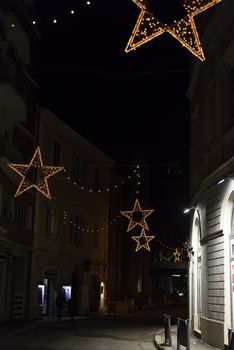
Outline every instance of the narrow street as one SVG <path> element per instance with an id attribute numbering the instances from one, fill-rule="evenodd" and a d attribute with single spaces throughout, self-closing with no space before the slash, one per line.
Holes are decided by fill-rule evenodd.
<path id="1" fill-rule="evenodd" d="M 84 318 L 79 318 L 72 322 L 66 317 L 60 321 L 54 320 L 45 320 L 38 323 L 36 328 L 19 335 L 11 337 L 0 336 L 0 349 L 35 350 L 73 350 L 77 349 L 88 350 L 154 350 L 155 346 L 153 342 L 156 331 L 162 328 L 162 317 L 163 313 L 171 311 L 172 314 L 181 317 L 185 314 L 182 306 L 171 307 L 171 310 L 165 310 L 165 308 L 160 308 L 152 310 L 140 311 L 132 315 L 127 315 L 122 317 L 116 316 L 103 316 Z"/>

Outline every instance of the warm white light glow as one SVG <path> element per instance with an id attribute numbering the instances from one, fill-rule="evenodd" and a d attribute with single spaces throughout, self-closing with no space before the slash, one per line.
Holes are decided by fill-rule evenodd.
<path id="1" fill-rule="evenodd" d="M 133 240 L 137 242 L 137 246 L 135 250 L 135 252 L 139 251 L 142 247 L 143 248 L 147 250 L 150 251 L 149 241 L 150 242 L 153 238 L 154 240 L 155 236 L 150 236 L 146 235 L 144 228 L 143 227 L 140 236 L 133 236 L 131 237 Z"/>
<path id="2" fill-rule="evenodd" d="M 100 311 L 104 311 L 105 307 L 105 283 L 102 281 L 100 285 Z"/>
<path id="3" fill-rule="evenodd" d="M 57 23 L 57 19 L 54 19 L 53 22 L 55 25 Z"/>
<path id="4" fill-rule="evenodd" d="M 120 213 L 129 219 L 129 223 L 127 231 L 128 232 L 138 225 L 147 230 L 149 229 L 147 224 L 146 219 L 150 214 L 154 212 L 154 209 L 142 210 L 138 199 L 135 200 L 135 201 L 133 210 L 124 211 L 120 211 Z M 134 214 L 139 214 L 139 216 L 137 220 L 134 216 Z"/>
<path id="5" fill-rule="evenodd" d="M 35 25 L 36 23 L 35 19 L 32 23 Z"/>
<path id="6" fill-rule="evenodd" d="M 181 260 L 181 254 L 178 250 L 178 248 L 176 248 L 174 253 L 173 253 L 175 261 L 174 259 L 174 262 L 180 262 Z"/>
<path id="7" fill-rule="evenodd" d="M 76 12 L 73 10 L 71 10 L 70 13 L 73 14 Z"/>
<path id="8" fill-rule="evenodd" d="M 179 41 L 181 45 L 189 50 L 194 55 L 204 62 L 205 59 L 194 19 L 195 16 L 205 11 L 222 0 L 185 0 L 183 5 L 186 12 L 185 16 L 171 25 L 169 25 L 162 23 L 155 17 L 154 13 L 150 12 L 148 8 L 148 1 L 144 0 L 132 0 L 140 9 L 141 11 L 126 47 L 125 52 L 131 51 L 166 32 L 172 35 L 175 39 Z"/>
<path id="9" fill-rule="evenodd" d="M 53 166 L 44 166 L 43 163 L 40 149 L 38 146 L 29 164 L 28 165 L 22 164 L 18 164 L 10 163 L 7 165 L 22 177 L 21 181 L 15 194 L 15 198 L 26 191 L 34 187 L 50 200 L 51 198 L 50 192 L 49 190 L 48 183 L 47 179 L 51 177 L 60 171 L 64 169 L 63 167 Z M 29 170 L 33 170 L 33 169 L 40 173 L 40 179 L 38 178 L 32 179 L 28 176 Z"/>

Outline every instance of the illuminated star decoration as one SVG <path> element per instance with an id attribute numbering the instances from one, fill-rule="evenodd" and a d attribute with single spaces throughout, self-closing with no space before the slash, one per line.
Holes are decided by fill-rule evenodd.
<path id="1" fill-rule="evenodd" d="M 121 211 L 119 212 L 130 220 L 129 223 L 127 230 L 127 232 L 128 232 L 138 225 L 147 230 L 148 230 L 148 226 L 146 220 L 145 220 L 154 210 L 155 209 L 143 210 L 142 210 L 139 202 L 137 198 L 135 201 L 134 207 L 132 211 Z M 138 217 L 138 218 L 136 217 L 137 215 Z"/>
<path id="2" fill-rule="evenodd" d="M 166 32 L 172 35 L 176 39 L 194 55 L 204 62 L 205 58 L 202 48 L 197 30 L 194 20 L 195 16 L 221 1 L 222 0 L 184 0 L 183 6 L 187 14 L 182 19 L 175 21 L 172 25 L 162 24 L 152 13 L 147 10 L 147 0 L 132 0 L 141 10 L 140 14 L 126 47 L 125 52 L 128 52 L 140 46 L 158 36 Z"/>
<path id="3" fill-rule="evenodd" d="M 58 166 L 44 166 L 42 160 L 41 152 L 38 146 L 31 160 L 29 165 L 8 163 L 9 168 L 10 167 L 22 177 L 22 179 L 15 194 L 15 198 L 31 188 L 34 187 L 50 200 L 51 198 L 47 180 L 50 176 L 51 177 L 60 171 L 64 169 L 64 167 Z M 36 176 L 37 178 L 36 183 L 32 182 L 29 177 L 30 173 L 34 169 L 40 172 Z"/>
<path id="4" fill-rule="evenodd" d="M 149 243 L 153 238 L 154 240 L 155 236 L 147 236 L 143 227 L 140 236 L 132 236 L 131 238 L 137 242 L 137 246 L 136 247 L 135 252 L 139 251 L 141 248 L 145 248 L 146 250 L 150 251 Z"/>
<path id="5" fill-rule="evenodd" d="M 179 262 L 182 260 L 180 258 L 181 254 L 178 250 L 178 248 L 176 248 L 174 253 L 173 253 L 175 260 L 176 263 L 178 261 Z"/>

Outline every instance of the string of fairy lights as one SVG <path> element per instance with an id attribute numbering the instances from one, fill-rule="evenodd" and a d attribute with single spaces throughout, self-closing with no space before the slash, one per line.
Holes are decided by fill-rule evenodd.
<path id="1" fill-rule="evenodd" d="M 47 23 L 48 22 L 52 24 L 56 24 L 55 25 L 59 23 L 63 20 L 66 15 L 72 17 L 74 17 L 79 14 L 79 10 L 74 8 L 70 8 L 72 9 L 68 9 L 63 15 L 64 16 L 54 16 L 50 18 L 47 19 Z M 39 18 L 35 19 L 33 19 L 32 22 L 33 25 L 38 25 L 43 22 L 46 21 Z M 82 3 L 85 5 L 87 6 L 85 7 L 91 7 L 92 3 L 90 0 L 88 0 Z"/>
<path id="2" fill-rule="evenodd" d="M 32 17 L 33 17 L 31 21 L 32 25 L 37 26 L 42 24 L 46 22 L 47 23 L 49 23 L 53 25 L 56 25 L 61 23 L 66 19 L 70 18 L 70 19 L 75 17 L 78 15 L 80 15 L 80 9 L 76 8 L 70 8 L 66 10 L 65 10 L 63 14 L 51 16 L 47 18 L 36 15 L 32 15 Z M 84 6 L 87 8 L 92 7 L 92 2 L 89 0 L 83 2 L 83 6 Z M 12 28 L 17 28 L 17 22 L 12 21 L 9 25 Z"/>
<path id="3" fill-rule="evenodd" d="M 125 52 L 134 50 L 147 42 L 165 33 L 172 35 L 178 42 L 200 60 L 204 62 L 205 58 L 199 36 L 194 19 L 194 17 L 220 2 L 222 0 L 184 0 L 183 6 L 185 10 L 186 14 L 183 18 L 175 21 L 170 25 L 160 22 L 156 16 L 148 10 L 148 0 L 131 0 L 140 8 L 140 13 L 126 47 Z M 66 180 L 74 186 L 79 185 L 82 191 L 102 193 L 107 193 L 113 190 L 117 190 L 120 186 L 125 184 L 126 180 L 122 180 L 120 184 L 115 184 L 112 188 L 108 187 L 96 189 L 80 184 L 69 176 L 63 166 L 44 166 L 42 160 L 41 152 L 38 146 L 31 160 L 29 165 L 9 163 L 9 167 L 22 177 L 14 197 L 19 196 L 33 187 L 50 200 L 51 196 L 47 180 L 54 175 L 61 171 Z M 149 242 L 156 237 L 147 233 L 149 229 L 146 219 L 149 215 L 153 213 L 154 209 L 141 209 L 138 198 L 136 198 L 133 210 L 121 210 L 120 214 L 126 217 L 129 221 L 127 232 L 131 231 L 137 226 L 141 226 L 141 232 L 139 236 L 133 235 L 131 237 L 137 244 L 135 252 L 144 249 L 150 251 Z M 64 210 L 63 221 L 64 225 L 68 222 L 73 226 L 83 231 L 94 233 L 95 229 L 86 228 L 74 222 L 67 212 Z M 160 258 L 169 261 L 174 257 L 175 262 L 181 261 L 181 250 L 175 247 L 173 253 L 167 257 L 160 251 Z M 140 193 L 141 177 L 138 165 L 134 170 L 137 180 L 136 193 L 137 197 Z M 117 222 L 120 216 L 118 215 L 104 227 L 97 228 L 96 231 L 101 231 L 113 224 Z M 55 25 L 62 21 L 62 16 L 55 16 L 47 20 Z M 69 9 L 65 15 L 74 16 L 77 14 L 77 9 Z M 32 19 L 32 25 L 37 25 L 42 22 L 39 18 Z M 36 171 L 36 176 L 33 180 L 29 176 L 30 170 Z M 91 6 L 91 1 L 88 0 L 83 3 L 87 6 Z M 173 249 L 156 239 L 157 241 L 170 250 Z M 12 21 L 11 28 L 14 28 L 18 25 Z M 127 179 L 130 180 L 133 175 L 129 175 Z M 136 219 L 136 214 L 141 217 Z"/>
<path id="4" fill-rule="evenodd" d="M 115 192 L 123 186 L 131 181 L 135 178 L 137 180 L 136 183 L 137 188 L 136 189 L 136 194 L 140 193 L 141 178 L 140 171 L 140 165 L 135 165 L 134 168 L 130 174 L 124 177 L 124 179 L 121 179 L 119 183 L 114 184 L 110 186 L 99 186 L 98 189 L 95 189 L 94 186 L 86 186 L 79 181 L 80 180 L 74 180 L 73 176 L 66 174 L 69 172 L 65 169 L 63 169 L 62 175 L 64 179 L 72 185 L 76 187 L 79 186 L 79 188 L 83 191 L 85 191 L 91 193 L 95 193 L 95 192 L 99 194 L 106 193 L 111 193 L 112 191 L 116 191 Z"/>
<path id="5" fill-rule="evenodd" d="M 146 218 L 151 215 L 154 211 L 154 209 L 142 209 L 138 199 L 136 197 L 135 201 L 134 206 L 132 210 L 128 210 L 120 211 L 121 214 L 126 217 L 129 221 L 127 229 L 127 232 L 132 231 L 136 227 L 141 226 L 141 232 L 139 236 L 132 235 L 131 238 L 133 240 L 137 243 L 135 250 L 137 252 L 142 249 L 144 249 L 150 252 L 151 250 L 149 244 L 151 240 L 155 239 L 155 235 L 151 235 L 149 232 L 149 227 Z M 174 256 L 174 262 L 180 262 L 182 253 L 176 248 L 172 248 L 174 251 L 169 258 L 165 258 L 164 260 L 171 260 Z M 164 256 L 160 251 L 160 261 Z M 170 249 L 169 246 L 166 247 Z M 166 246 L 165 244 L 162 245 Z"/>
<path id="6" fill-rule="evenodd" d="M 151 40 L 165 33 L 167 33 L 174 37 L 175 39 L 193 55 L 202 61 L 204 61 L 205 57 L 195 22 L 194 17 L 212 7 L 223 0 L 184 0 L 183 6 L 185 11 L 185 16 L 169 25 L 165 23 L 161 23 L 158 19 L 157 16 L 148 9 L 148 0 L 132 0 L 140 10 L 140 13 L 126 46 L 125 52 L 128 52 L 137 48 Z M 77 8 L 65 9 L 62 16 L 52 16 L 46 21 L 55 25 L 63 21 L 66 16 L 73 17 L 80 13 Z M 38 25 L 43 21 L 39 18 L 32 18 L 32 25 Z M 92 4 L 91 0 L 87 0 L 79 4 L 90 8 Z M 16 23 L 10 23 L 11 28 L 16 28 Z"/>
<path id="7" fill-rule="evenodd" d="M 41 149 L 37 147 L 29 164 L 22 164 L 8 163 L 8 166 L 18 174 L 22 178 L 15 194 L 16 197 L 33 188 L 37 190 L 47 198 L 51 200 L 51 197 L 48 184 L 47 179 L 51 177 L 57 173 L 65 170 L 63 166 L 45 166 L 42 160 Z M 136 252 L 143 248 L 150 251 L 149 242 L 156 237 L 145 233 L 149 230 L 146 218 L 154 212 L 154 209 L 142 209 L 139 200 L 136 198 L 133 209 L 131 210 L 121 210 L 120 214 L 126 217 L 129 221 L 127 232 L 129 232 L 137 226 L 141 226 L 141 232 L 139 236 L 132 235 L 131 237 L 137 244 L 135 251 Z M 64 226 L 68 222 L 73 227 L 84 232 L 98 232 L 109 228 L 109 226 L 115 224 L 121 216 L 119 214 L 111 220 L 106 226 L 94 228 L 90 229 L 72 220 L 72 216 L 65 211 L 63 213 L 63 222 Z M 138 165 L 132 170 L 137 180 L 137 187 L 136 194 L 139 194 L 139 187 L 141 183 L 140 166 Z M 175 262 L 180 261 L 180 257 L 181 253 L 176 249 L 173 254 L 175 258 Z M 68 176 L 67 178 L 74 185 L 78 184 L 74 182 Z M 133 175 L 129 175 L 127 179 L 131 179 Z M 105 191 L 110 192 L 109 187 Z M 119 188 L 116 184 L 114 188 Z M 89 190 L 87 189 L 82 186 L 84 190 Z M 124 180 L 121 184 L 125 184 Z M 32 175 L 34 170 L 34 177 Z"/>

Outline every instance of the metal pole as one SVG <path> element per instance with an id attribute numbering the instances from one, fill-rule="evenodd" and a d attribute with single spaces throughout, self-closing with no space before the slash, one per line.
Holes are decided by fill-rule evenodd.
<path id="1" fill-rule="evenodd" d="M 168 325 L 168 346 L 170 347 L 172 346 L 172 342 L 171 329 L 171 319 L 170 315 L 167 315 Z"/>
<path id="2" fill-rule="evenodd" d="M 165 346 L 167 343 L 167 332 L 168 334 L 167 325 L 167 314 L 164 314 L 164 334 L 165 332 L 164 342 Z"/>
<path id="3" fill-rule="evenodd" d="M 179 334 L 180 322 L 180 318 L 178 318 L 177 321 L 177 350 L 180 350 L 180 343 Z"/>
<path id="4" fill-rule="evenodd" d="M 164 322 L 165 338 L 164 343 L 160 345 L 168 346 L 171 346 L 172 345 L 171 332 L 171 320 L 170 315 L 164 314 Z"/>

